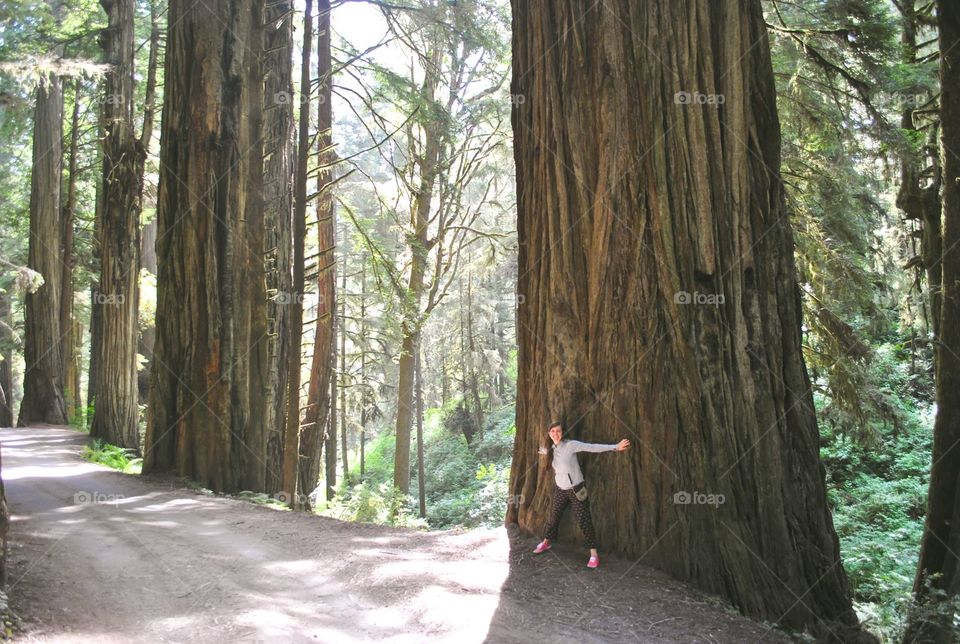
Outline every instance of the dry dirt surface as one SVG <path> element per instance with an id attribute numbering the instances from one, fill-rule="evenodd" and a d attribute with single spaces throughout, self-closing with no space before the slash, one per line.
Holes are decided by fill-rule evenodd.
<path id="1" fill-rule="evenodd" d="M 465 531 L 422 532 L 341 521 L 268 508 L 245 501 L 195 492 L 172 480 L 125 475 L 84 461 L 80 455 L 86 436 L 60 427 L 1 429 L 3 473 L 11 516 L 8 592 L 25 628 L 19 640 L 47 642 L 498 642 L 787 642 L 784 634 L 739 616 L 728 606 L 635 562 L 602 556 L 599 570 L 587 570 L 585 551 L 560 544 L 541 556 L 533 556 L 534 539 L 503 528 Z"/>

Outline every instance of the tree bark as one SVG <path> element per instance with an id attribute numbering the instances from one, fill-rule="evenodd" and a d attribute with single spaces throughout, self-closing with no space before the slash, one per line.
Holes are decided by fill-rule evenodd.
<path id="1" fill-rule="evenodd" d="M 517 432 L 509 492 L 522 502 L 508 506 L 507 520 L 532 533 L 543 529 L 555 484 L 545 456 L 538 456 L 551 420 L 560 419 L 569 435 L 588 442 L 611 443 L 630 437 L 634 446 L 625 453 L 586 455 L 581 459 L 594 503 L 596 532 L 602 548 L 641 560 L 728 598 L 747 615 L 840 636 L 857 626 L 826 495 L 811 388 L 801 353 L 800 308 L 790 229 L 779 172 L 780 141 L 769 49 L 760 0 L 726 2 L 606 0 L 587 9 L 572 0 L 513 0 L 513 125 L 518 197 L 519 271 Z"/>
<path id="2" fill-rule="evenodd" d="M 330 0 L 318 0 L 318 129 L 317 142 L 320 167 L 318 174 L 318 193 L 316 211 L 318 235 L 318 271 L 317 284 L 318 308 L 308 391 L 308 403 L 304 420 L 300 446 L 301 466 L 301 479 L 305 493 L 314 489 L 319 481 L 320 466 L 326 430 L 333 432 L 335 441 L 336 426 L 329 426 L 333 372 L 336 365 L 332 358 L 335 354 L 336 293 L 335 286 L 335 223 L 333 197 L 328 187 L 332 178 L 331 162 L 333 158 L 331 133 L 332 123 L 332 77 L 330 27 Z"/>
<path id="3" fill-rule="evenodd" d="M 0 427 L 13 427 L 14 420 L 13 409 L 14 405 L 12 367 L 12 363 L 14 352 L 15 341 L 12 329 L 11 302 L 9 292 L 0 293 L 0 389 L 3 395 L 3 399 L 0 403 Z"/>
<path id="4" fill-rule="evenodd" d="M 285 1 L 265 5 L 266 23 L 264 38 L 265 162 L 264 198 L 267 258 L 267 289 L 273 295 L 268 304 L 270 327 L 268 346 L 270 377 L 263 387 L 267 400 L 267 489 L 274 493 L 282 490 L 283 448 L 287 409 L 286 390 L 290 369 L 291 352 L 295 351 L 299 370 L 299 346 L 293 347 L 291 335 L 292 309 L 301 307 L 301 301 L 291 297 L 293 282 L 292 268 L 293 190 L 295 165 L 293 139 L 294 132 L 292 60 L 293 50 L 293 2 Z M 295 411 L 295 431 L 299 432 L 299 391 Z M 290 454 L 295 459 L 297 451 Z"/>
<path id="5" fill-rule="evenodd" d="M 169 7 L 158 207 L 158 253 L 157 337 L 152 371 L 144 472 L 172 470 L 218 492 L 265 489 L 266 413 L 263 385 L 267 380 L 267 319 L 262 198 L 262 80 L 258 58 L 262 42 L 262 5 L 251 0 L 215 0 L 206 3 L 172 0 Z"/>
<path id="6" fill-rule="evenodd" d="M 904 642 L 948 644 L 955 641 L 953 602 L 960 593 L 960 445 L 960 7 L 954 2 L 941 0 L 936 4 L 940 42 L 940 80 L 941 152 L 943 179 L 942 214 L 939 228 L 942 232 L 942 254 L 939 264 L 941 280 L 939 314 L 939 334 L 935 356 L 935 387 L 937 410 L 934 422 L 934 439 L 927 511 L 913 593 L 921 608 L 913 611 Z"/>
<path id="7" fill-rule="evenodd" d="M 35 423 L 66 424 L 67 418 L 63 395 L 62 334 L 60 327 L 60 310 L 62 267 L 59 256 L 61 247 L 60 166 L 62 159 L 62 122 L 63 100 L 60 78 L 52 74 L 43 78 L 37 88 L 34 115 L 33 160 L 31 179 L 29 257 L 28 266 L 43 275 L 44 283 L 36 292 L 25 295 L 24 393 L 17 425 L 24 426 Z"/>
<path id="8" fill-rule="evenodd" d="M 342 464 L 343 480 L 347 482 L 349 473 L 347 435 L 347 423 L 346 402 L 347 380 L 346 341 L 346 262 L 345 258 L 342 269 L 340 288 L 340 300 L 339 335 L 340 339 L 339 354 L 340 363 L 338 388 L 340 398 L 339 402 L 340 420 Z"/>
<path id="9" fill-rule="evenodd" d="M 61 286 L 60 311 L 60 328 L 63 334 L 62 357 L 64 392 L 64 402 L 68 419 L 71 423 L 83 413 L 80 398 L 80 362 L 73 322 L 74 225 L 76 209 L 76 200 L 79 110 L 81 90 L 82 86 L 80 80 L 75 80 L 68 156 L 67 193 L 62 216 Z"/>
<path id="10" fill-rule="evenodd" d="M 103 136 L 103 196 L 100 232 L 100 278 L 98 298 L 93 305 L 100 307 L 100 319 L 97 363 L 100 371 L 111 376 L 97 380 L 94 411 L 90 436 L 121 447 L 139 451 L 140 443 L 138 420 L 139 415 L 137 381 L 138 302 L 141 191 L 142 172 L 140 166 L 144 152 L 135 135 L 133 117 L 134 85 L 134 18 L 136 9 L 134 0 L 99 0 L 108 17 L 108 27 L 101 33 L 101 45 L 111 68 L 104 81 L 105 100 L 102 107 Z"/>
<path id="11" fill-rule="evenodd" d="M 310 88 L 310 62 L 313 39 L 313 0 L 306 0 L 305 6 L 300 88 L 301 93 L 298 128 L 297 157 L 294 184 L 294 210 L 292 226 L 293 263 L 292 270 L 292 293 L 290 313 L 291 343 L 288 361 L 286 421 L 283 438 L 283 458 L 282 487 L 288 503 L 294 509 L 300 507 L 300 466 L 299 457 L 301 446 L 301 401 L 300 390 L 302 363 L 303 297 L 305 285 L 304 265 L 307 194 L 307 169 L 309 156 Z M 302 490 L 305 495 L 313 492 L 311 488 Z"/>

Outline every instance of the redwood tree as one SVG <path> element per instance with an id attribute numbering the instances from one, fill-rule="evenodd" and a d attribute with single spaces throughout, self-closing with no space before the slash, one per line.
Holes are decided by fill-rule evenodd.
<path id="1" fill-rule="evenodd" d="M 99 352 L 96 361 L 102 375 L 96 382 L 94 412 L 90 433 L 94 437 L 124 448 L 139 449 L 137 367 L 140 193 L 142 157 L 145 153 L 136 136 L 133 123 L 134 73 L 134 19 L 136 8 L 134 0 L 100 0 L 108 16 L 108 26 L 101 35 L 101 44 L 110 67 L 104 82 L 105 92 L 102 110 L 103 136 L 103 197 L 98 228 L 100 269 L 99 292 L 93 306 L 100 307 L 99 341 L 91 345 Z"/>
<path id="2" fill-rule="evenodd" d="M 269 382 L 267 306 L 263 256 L 262 175 L 261 133 L 263 81 L 259 62 L 262 45 L 262 4 L 251 0 L 215 0 L 198 4 L 189 0 L 173 0 L 169 3 L 158 203 L 158 280 L 156 326 L 157 334 L 152 369 L 144 471 L 172 470 L 217 491 L 264 490 L 266 440 L 264 383 Z"/>
<path id="3" fill-rule="evenodd" d="M 608 444 L 627 436 L 635 445 L 625 454 L 585 456 L 582 460 L 594 503 L 597 534 L 603 548 L 641 560 L 731 599 L 746 615 L 837 634 L 857 626 L 826 495 L 811 388 L 801 353 L 800 303 L 793 257 L 793 244 L 779 171 L 780 138 L 769 49 L 760 0 L 707 3 L 688 0 L 610 0 L 590 6 L 573 0 L 513 0 L 513 125 L 518 197 L 519 270 L 517 431 L 510 488 L 518 503 L 509 505 L 507 520 L 532 533 L 543 529 L 554 487 L 545 456 L 537 456 L 550 420 L 561 419 L 575 438 Z"/>
<path id="4" fill-rule="evenodd" d="M 942 250 L 937 267 L 940 279 L 939 306 L 934 309 L 939 315 L 935 360 L 937 412 L 934 422 L 934 439 L 927 511 L 914 590 L 917 600 L 926 607 L 914 613 L 905 637 L 906 642 L 950 643 L 955 641 L 953 602 L 960 593 L 960 454 L 960 6 L 956 2 L 941 0 L 937 5 L 941 57 L 940 62 L 941 94 L 940 98 L 942 171 L 943 175 L 942 210 L 939 229 L 942 234 Z"/>
<path id="5" fill-rule="evenodd" d="M 30 207 L 29 267 L 42 275 L 45 283 L 34 292 L 26 295 L 23 399 L 21 403 L 18 424 L 24 426 L 36 422 L 63 424 L 67 422 L 62 383 L 60 308 L 62 266 L 59 259 L 61 235 L 60 184 L 60 165 L 62 161 L 62 122 L 63 100 L 61 79 L 53 73 L 44 76 L 36 90 L 35 97 Z"/>

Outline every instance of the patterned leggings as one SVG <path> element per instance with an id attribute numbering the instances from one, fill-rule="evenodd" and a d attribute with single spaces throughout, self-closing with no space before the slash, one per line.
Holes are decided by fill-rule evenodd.
<path id="1" fill-rule="evenodd" d="M 572 503 L 577 516 L 580 528 L 585 538 L 585 545 L 589 548 L 593 549 L 597 548 L 597 544 L 591 517 L 589 502 L 589 498 L 581 502 L 577 497 L 574 489 L 562 489 L 555 485 L 551 515 L 544 538 L 552 541 L 557 538 L 559 523 L 562 515 L 568 504 Z"/>

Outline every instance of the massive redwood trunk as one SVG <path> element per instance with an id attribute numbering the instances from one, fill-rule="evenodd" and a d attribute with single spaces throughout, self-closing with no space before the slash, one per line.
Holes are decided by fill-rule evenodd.
<path id="1" fill-rule="evenodd" d="M 188 0 L 171 0 L 169 7 L 158 207 L 158 253 L 157 335 L 152 370 L 144 471 L 170 470 L 198 481 L 216 491 L 263 490 L 265 482 L 266 404 L 263 387 L 269 380 L 267 358 L 267 308 L 263 258 L 264 228 L 262 213 L 262 77 L 260 67 L 262 4 L 251 0 L 216 0 L 198 3 Z"/>
<path id="2" fill-rule="evenodd" d="M 18 424 L 24 426 L 36 422 L 65 424 L 67 420 L 62 385 L 63 372 L 61 351 L 60 308 L 62 266 L 60 262 L 61 228 L 60 191 L 62 152 L 62 120 L 63 98 L 60 78 L 52 74 L 42 79 L 35 93 L 33 152 L 31 179 L 29 257 L 28 266 L 42 275 L 45 283 L 34 292 L 26 295 L 23 399 L 20 408 Z"/>
<path id="3" fill-rule="evenodd" d="M 923 608 L 914 614 L 905 638 L 905 642 L 942 643 L 955 642 L 954 612 L 948 600 L 955 600 L 960 591 L 960 455 L 960 5 L 952 1 L 940 0 L 937 7 L 941 57 L 940 68 L 941 151 L 943 167 L 942 215 L 941 219 L 942 249 L 938 268 L 941 279 L 938 333 L 935 356 L 937 413 L 934 423 L 934 440 L 927 512 L 914 591 Z M 931 291 L 936 291 L 936 285 L 931 283 Z"/>
<path id="4" fill-rule="evenodd" d="M 574 0 L 514 0 L 513 119 L 519 212 L 518 401 L 511 493 L 522 502 L 510 505 L 506 519 L 535 534 L 543 529 L 554 487 L 546 459 L 537 454 L 550 420 L 564 420 L 572 436 L 593 442 L 634 441 L 630 451 L 582 456 L 601 548 L 646 562 L 730 599 L 747 615 L 835 634 L 856 624 L 826 496 L 811 389 L 801 354 L 800 307 L 789 224 L 779 172 L 780 139 L 768 42 L 759 0 L 704 2 L 692 0 L 609 0 L 589 6 Z"/>
<path id="5" fill-rule="evenodd" d="M 100 37 L 106 60 L 112 66 L 104 82 L 105 99 L 102 108 L 103 138 L 103 198 L 98 228 L 100 268 L 99 291 L 93 305 L 100 309 L 98 332 L 102 335 L 93 345 L 98 352 L 96 362 L 102 376 L 96 381 L 94 412 L 90 433 L 92 437 L 129 449 L 139 450 L 137 367 L 139 251 L 140 183 L 143 174 L 139 170 L 143 149 L 138 144 L 133 122 L 134 20 L 136 7 L 134 0 L 100 0 L 110 22 Z"/>

